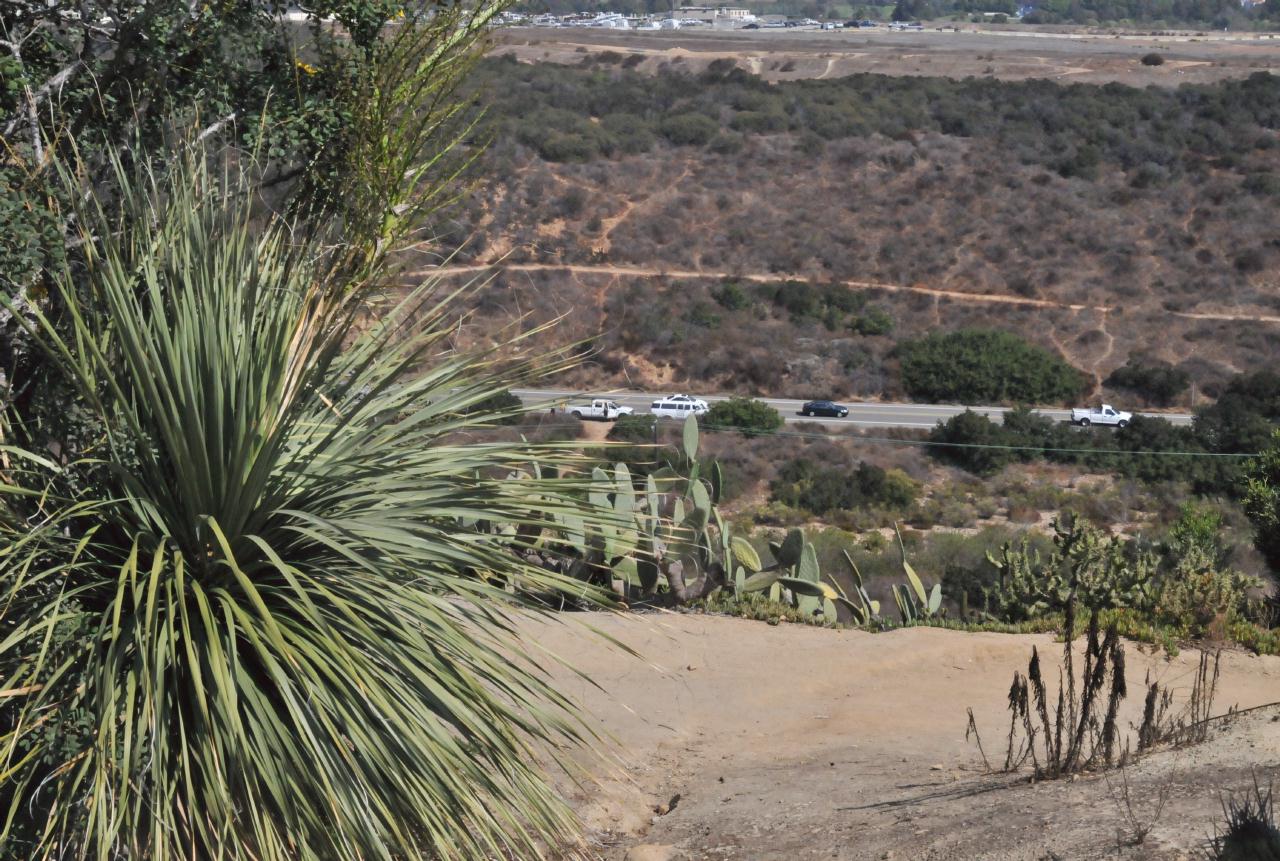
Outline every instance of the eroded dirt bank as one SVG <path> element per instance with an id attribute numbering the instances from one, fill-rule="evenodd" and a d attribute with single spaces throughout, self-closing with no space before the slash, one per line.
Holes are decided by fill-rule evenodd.
<path id="1" fill-rule="evenodd" d="M 1014 669 L 1024 670 L 1033 644 L 1053 667 L 1062 647 L 1049 636 L 958 633 L 924 628 L 876 635 L 691 615 L 634 616 L 589 618 L 591 622 L 640 652 L 648 662 L 624 655 L 575 625 L 531 624 L 530 635 L 590 675 L 604 690 L 564 674 L 563 687 L 597 716 L 620 743 L 619 759 L 631 778 L 595 764 L 596 783 L 572 792 L 600 857 L 610 859 L 898 858 L 903 859 L 1193 858 L 1220 814 L 1220 793 L 1251 785 L 1253 770 L 1265 783 L 1280 767 L 1280 710 L 1262 709 L 1238 718 L 1199 748 L 1157 753 L 1126 769 L 1135 815 L 1150 821 L 1161 791 L 1166 804 L 1142 845 L 1126 846 L 1128 830 L 1114 797 L 1120 794 L 1118 777 L 1032 784 L 1023 779 L 985 774 L 975 746 L 965 741 L 966 707 L 973 707 L 990 759 L 1001 759 L 1007 728 L 1005 699 Z M 1280 701 L 1280 659 L 1224 653 L 1215 712 Z M 1144 675 L 1149 672 L 1186 696 L 1199 656 L 1189 649 L 1175 658 L 1129 643 L 1125 726 L 1139 719 Z"/>

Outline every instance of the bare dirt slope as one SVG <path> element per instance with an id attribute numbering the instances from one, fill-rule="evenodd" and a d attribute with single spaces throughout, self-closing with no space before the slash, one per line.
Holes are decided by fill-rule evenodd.
<path id="1" fill-rule="evenodd" d="M 1153 754 L 1127 770 L 1137 816 L 1147 819 L 1160 791 L 1168 803 L 1143 846 L 1121 846 L 1124 824 L 1105 777 L 1032 785 L 1024 779 L 985 774 L 975 748 L 965 740 L 966 708 L 972 705 L 991 759 L 1000 759 L 1007 726 L 1003 705 L 1014 669 L 1024 670 L 1033 644 L 1054 660 L 1061 652 L 1051 637 L 960 633 L 924 628 L 876 635 L 693 615 L 591 618 L 591 622 L 639 651 L 650 663 L 625 656 L 574 625 L 533 625 L 539 644 L 568 658 L 604 689 L 565 675 L 562 683 L 617 737 L 626 773 L 594 765 L 599 781 L 574 792 L 575 801 L 592 830 L 594 850 L 605 859 L 897 858 L 902 859 L 1187 858 L 1213 830 L 1221 792 L 1251 785 L 1253 767 L 1264 782 L 1280 767 L 1280 711 L 1264 708 L 1239 717 L 1199 748 Z M 1216 711 L 1280 701 L 1280 659 L 1224 654 Z M 1187 651 L 1173 660 L 1131 644 L 1128 649 L 1129 719 L 1137 721 L 1144 673 L 1150 672 L 1176 688 L 1189 685 L 1199 655 Z"/>

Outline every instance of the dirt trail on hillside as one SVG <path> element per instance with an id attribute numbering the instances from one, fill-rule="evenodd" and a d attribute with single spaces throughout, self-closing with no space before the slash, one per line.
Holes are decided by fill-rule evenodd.
<path id="1" fill-rule="evenodd" d="M 972 707 L 989 757 L 1002 761 L 1008 725 L 1004 706 L 1013 671 L 1024 670 L 1034 644 L 1052 673 L 1062 648 L 1048 636 L 961 633 L 925 628 L 873 634 L 694 615 L 574 616 L 567 625 L 532 621 L 526 630 L 546 650 L 565 656 L 601 688 L 562 671 L 556 673 L 564 691 L 587 707 L 616 739 L 623 771 L 593 764 L 598 779 L 570 792 L 591 830 L 593 852 L 602 859 L 903 859 L 1188 858 L 1220 817 L 1220 792 L 1251 785 L 1253 767 L 1264 785 L 1280 768 L 1280 711 L 1264 708 L 1237 718 L 1201 747 L 1153 754 L 1126 769 L 1136 812 L 1147 817 L 1152 801 L 1163 792 L 1167 804 L 1143 846 L 1117 846 L 1121 817 L 1104 777 L 1032 784 L 1023 778 L 984 773 L 976 748 L 965 740 L 966 708 Z M 1225 653 L 1215 712 L 1280 701 L 1280 659 Z M 1173 687 L 1182 703 L 1199 656 L 1188 650 L 1174 659 L 1128 644 L 1128 692 L 1122 720 L 1138 722 L 1146 672 Z M 637 650 L 645 660 L 625 655 L 575 624 L 585 620 Z"/>
<path id="2" fill-rule="evenodd" d="M 422 269 L 404 273 L 406 279 L 470 275 L 490 271 L 525 272 L 562 271 L 582 275 L 598 275 L 606 277 L 657 277 L 677 279 L 730 279 L 753 282 L 777 282 L 791 280 L 813 280 L 808 276 L 791 273 L 746 273 L 726 271 L 671 269 L 607 264 L 594 265 L 559 263 L 499 263 L 489 264 L 455 265 Z M 1051 300 L 999 294 L 982 294 L 913 285 L 846 279 L 833 279 L 833 282 L 855 289 L 875 290 L 890 293 L 913 294 L 956 301 L 1075 311 L 1094 311 L 1106 314 L 1119 310 L 1115 307 L 1068 303 Z M 1280 323 L 1280 316 L 1180 311 L 1163 311 L 1169 315 L 1191 319 L 1268 323 Z"/>

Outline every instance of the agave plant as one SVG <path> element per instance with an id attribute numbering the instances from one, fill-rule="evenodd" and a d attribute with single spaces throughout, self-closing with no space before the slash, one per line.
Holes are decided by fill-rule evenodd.
<path id="1" fill-rule="evenodd" d="M 591 732 L 528 656 L 538 651 L 522 638 L 517 613 L 537 609 L 533 596 L 586 588 L 525 560 L 522 525 L 608 517 L 586 503 L 575 454 L 555 447 L 477 439 L 471 432 L 498 418 L 472 409 L 532 369 L 518 367 L 499 383 L 487 359 L 454 355 L 444 345 L 446 302 L 417 293 L 353 335 L 368 294 L 331 281 L 321 246 L 297 240 L 288 223 L 254 214 L 251 189 L 236 171 L 216 172 L 199 151 L 162 176 L 120 170 L 119 206 L 84 208 L 85 271 L 59 291 L 65 323 L 38 316 L 35 335 L 102 433 L 96 444 L 58 453 L 6 445 L 0 464 L 0 856 L 10 858 L 174 859 L 345 859 L 534 857 L 574 836 L 575 822 L 539 762 L 560 762 L 565 746 L 591 744 Z M 505 480 L 532 461 L 555 467 L 552 478 Z M 34 438 L 10 416 L 8 440 Z"/>

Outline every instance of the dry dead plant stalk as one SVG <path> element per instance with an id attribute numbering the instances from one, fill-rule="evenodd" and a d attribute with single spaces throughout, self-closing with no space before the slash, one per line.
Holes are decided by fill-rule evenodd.
<path id="1" fill-rule="evenodd" d="M 1188 701 L 1181 712 L 1172 715 L 1173 694 L 1170 690 L 1148 676 L 1146 682 L 1147 690 L 1142 723 L 1138 729 L 1138 753 L 1144 752 L 1158 746 L 1181 747 L 1204 742 L 1208 737 L 1210 728 L 1215 717 L 1212 713 L 1220 672 L 1221 650 L 1213 654 L 1211 662 L 1209 653 L 1202 651 Z"/>
<path id="2" fill-rule="evenodd" d="M 1123 827 L 1117 830 L 1117 847 L 1141 845 L 1160 820 L 1168 800 L 1169 789 L 1167 783 L 1161 782 L 1157 785 L 1155 798 L 1145 813 L 1141 809 L 1141 805 L 1135 803 L 1126 768 L 1121 767 L 1118 786 L 1110 777 L 1106 777 L 1108 791 L 1120 815 Z"/>
<path id="3" fill-rule="evenodd" d="M 1037 779 L 1054 779 L 1102 765 L 1109 767 L 1128 753 L 1119 751 L 1117 725 L 1119 703 L 1126 695 L 1124 650 L 1114 625 L 1102 633 L 1097 611 L 1091 614 L 1086 641 L 1084 670 L 1078 695 L 1074 671 L 1074 648 L 1069 633 L 1065 644 L 1055 708 L 1050 716 L 1050 697 L 1044 678 L 1038 649 L 1033 648 L 1026 676 L 1016 672 L 1008 696 L 1008 702 L 1011 718 L 1004 771 L 1014 771 L 1029 759 Z M 1074 627 L 1074 609 L 1068 608 L 1068 621 Z"/>

